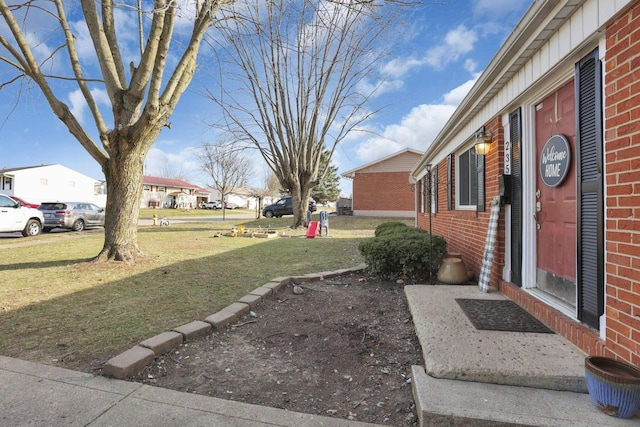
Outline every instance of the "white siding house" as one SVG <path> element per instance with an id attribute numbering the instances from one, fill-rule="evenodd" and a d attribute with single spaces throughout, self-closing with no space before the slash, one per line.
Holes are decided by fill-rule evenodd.
<path id="1" fill-rule="evenodd" d="M 105 206 L 106 198 L 101 181 L 94 179 L 59 164 L 0 169 L 0 192 L 6 195 L 19 197 L 29 202 L 38 203 L 53 201 L 85 201 L 94 203 L 100 206 Z"/>

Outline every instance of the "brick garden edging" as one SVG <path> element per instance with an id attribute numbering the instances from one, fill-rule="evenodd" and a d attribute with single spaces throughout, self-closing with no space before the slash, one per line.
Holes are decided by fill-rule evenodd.
<path id="1" fill-rule="evenodd" d="M 362 271 L 366 269 L 366 264 L 361 264 L 356 267 L 318 273 L 314 273 L 301 276 L 278 277 L 252 291 L 247 295 L 219 311 L 207 317 L 202 321 L 196 321 L 177 327 L 170 331 L 161 333 L 144 341 L 107 361 L 102 369 L 102 375 L 122 379 L 126 379 L 139 372 L 147 366 L 151 364 L 156 357 L 166 353 L 186 341 L 195 339 L 214 331 L 220 330 L 248 312 L 266 298 L 273 295 L 284 286 L 296 281 L 322 280 L 324 278 L 335 277 L 348 273 Z"/>

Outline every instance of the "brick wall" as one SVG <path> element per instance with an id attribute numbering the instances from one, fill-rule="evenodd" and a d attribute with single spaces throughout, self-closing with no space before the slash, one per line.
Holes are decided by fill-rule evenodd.
<path id="1" fill-rule="evenodd" d="M 447 171 L 447 160 L 443 160 L 438 166 L 437 198 L 438 202 L 437 213 L 431 215 L 431 226 L 434 234 L 444 237 L 447 243 L 447 251 L 451 253 L 460 253 L 467 269 L 473 271 L 477 277 L 480 272 L 490 214 L 490 207 L 489 203 L 498 193 L 498 186 L 497 175 L 503 171 L 504 143 L 504 136 L 500 118 L 496 118 L 486 125 L 486 130 L 493 132 L 491 151 L 485 157 L 485 212 L 455 210 L 455 160 L 452 161 L 452 176 L 451 189 L 453 210 L 448 210 Z M 498 288 L 504 264 L 504 216 L 502 211 L 498 225 L 498 238 L 496 244 L 490 282 L 491 286 Z M 417 213 L 418 227 L 429 231 L 429 213 Z"/>
<path id="2" fill-rule="evenodd" d="M 606 345 L 605 354 L 640 365 L 640 1 L 633 6 L 607 29 L 605 68 L 605 149 L 606 223 L 605 227 L 606 253 L 605 287 L 606 299 Z"/>
<path id="3" fill-rule="evenodd" d="M 353 211 L 364 210 L 370 211 L 377 210 L 413 211 L 415 198 L 414 191 L 415 184 L 409 183 L 409 171 L 395 172 L 356 173 L 353 180 Z"/>
<path id="4" fill-rule="evenodd" d="M 552 308 L 522 289 L 510 283 L 501 281 L 499 289 L 504 295 L 515 302 L 544 323 L 557 333 L 565 338 L 589 355 L 601 355 L 605 354 L 605 346 L 597 331 L 577 321 L 566 316 L 560 312 Z"/>

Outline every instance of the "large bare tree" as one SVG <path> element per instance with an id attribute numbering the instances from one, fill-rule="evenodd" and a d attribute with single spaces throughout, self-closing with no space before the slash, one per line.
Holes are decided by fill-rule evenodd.
<path id="1" fill-rule="evenodd" d="M 169 120 L 181 96 L 193 78 L 198 53 L 203 37 L 219 7 L 232 0 L 201 0 L 196 2 L 161 0 L 114 3 L 110 0 L 80 0 L 66 3 L 62 0 L 36 0 L 19 3 L 0 0 L 0 13 L 5 27 L 0 33 L 0 64 L 13 68 L 14 72 L 0 87 L 28 79 L 41 91 L 53 112 L 101 167 L 107 182 L 106 222 L 104 247 L 95 259 L 132 261 L 143 255 L 137 244 L 137 227 L 142 189 L 143 165 L 148 151 L 164 127 L 170 125 Z M 85 128 L 64 101 L 73 90 L 81 92 L 93 119 L 92 129 Z M 89 34 L 94 55 L 79 54 L 77 42 Z M 108 106 L 101 109 L 95 93 L 106 93 Z M 40 55 L 48 43 L 56 43 L 47 56 Z M 178 20 L 180 24 L 181 34 L 173 33 Z M 131 34 L 137 39 L 132 53 Z M 55 76 L 42 70 L 56 70 Z M 47 34 L 38 34 L 45 27 Z M 122 19 L 128 19 L 127 25 L 122 24 Z"/>
<path id="2" fill-rule="evenodd" d="M 227 196 L 234 190 L 246 186 L 251 174 L 251 167 L 250 162 L 245 156 L 243 152 L 234 148 L 231 144 L 224 142 L 220 142 L 215 144 L 203 144 L 200 152 L 198 155 L 201 162 L 201 169 L 211 181 L 210 187 L 214 188 L 220 193 L 223 212 L 223 220 L 225 219 L 226 213 Z"/>
<path id="3" fill-rule="evenodd" d="M 243 141 L 258 149 L 271 170 L 276 174 L 282 187 L 291 193 L 294 213 L 293 228 L 302 226 L 306 220 L 307 201 L 312 189 L 324 174 L 324 170 L 320 170 L 322 154 L 327 150 L 330 159 L 337 145 L 375 112 L 368 108 L 369 101 L 382 81 L 375 73 L 385 52 L 380 43 L 383 32 L 388 31 L 398 15 L 387 9 L 386 1 L 292 0 L 271 0 L 267 2 L 232 4 L 224 13 L 234 19 L 220 27 L 211 42 L 221 59 L 219 93 L 210 90 L 206 93 L 223 111 L 224 120 L 217 125 L 233 133 L 236 140 Z"/>

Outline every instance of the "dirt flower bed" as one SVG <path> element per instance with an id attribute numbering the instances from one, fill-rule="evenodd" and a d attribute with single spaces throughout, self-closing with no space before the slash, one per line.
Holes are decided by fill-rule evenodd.
<path id="1" fill-rule="evenodd" d="M 401 283 L 377 280 L 364 274 L 354 274 L 325 280 L 286 286 L 224 331 L 215 332 L 199 340 L 188 342 L 156 360 L 132 380 L 170 389 L 301 412 L 395 426 L 417 426 L 417 417 L 411 389 L 411 366 L 424 364 Z"/>

